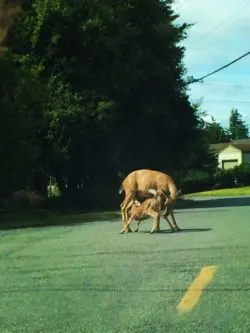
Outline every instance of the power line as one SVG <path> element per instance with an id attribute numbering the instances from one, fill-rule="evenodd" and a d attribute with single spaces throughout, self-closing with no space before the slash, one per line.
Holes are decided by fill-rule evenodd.
<path id="1" fill-rule="evenodd" d="M 240 60 L 250 54 L 250 51 L 246 53 L 239 57 L 235 59 L 229 63 L 210 73 L 198 79 L 194 79 L 193 77 L 190 78 L 188 84 L 190 84 L 202 81 L 204 79 L 222 70 L 223 69 L 228 67 L 234 63 L 238 62 Z"/>
<path id="2" fill-rule="evenodd" d="M 228 21 L 233 17 L 235 16 L 235 12 L 227 18 L 220 22 L 220 23 L 207 33 L 205 34 L 201 37 L 195 41 L 194 41 L 195 43 L 199 42 L 205 38 L 212 35 L 210 34 L 214 32 L 219 29 L 222 25 L 223 26 L 224 23 Z M 249 0 L 247 0 L 247 2 L 242 5 L 239 9 L 239 10 L 243 10 L 244 9 L 248 6 L 249 6 Z M 234 19 L 233 22 L 235 21 Z"/>

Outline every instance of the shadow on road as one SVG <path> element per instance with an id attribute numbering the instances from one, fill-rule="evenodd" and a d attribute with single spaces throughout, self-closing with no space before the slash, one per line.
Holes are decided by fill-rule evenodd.
<path id="1" fill-rule="evenodd" d="M 53 212 L 46 210 L 42 211 L 38 209 L 36 212 L 14 213 L 10 214 L 0 213 L 0 230 L 41 227 L 56 226 L 70 226 L 86 223 L 106 221 L 113 222 L 121 221 L 121 215 L 119 211 L 99 212 L 94 212 L 84 213 L 79 211 L 67 213 L 57 212 Z M 226 210 L 226 207 L 250 206 L 250 196 L 245 197 L 221 198 L 216 197 L 202 198 L 179 199 L 176 203 L 175 209 L 180 210 L 175 213 L 182 213 L 181 209 L 207 208 L 207 211 L 193 211 L 191 212 L 200 213 L 211 212 L 211 208 L 219 208 L 224 207 L 224 209 L 216 210 L 217 211 Z M 210 231 L 205 229 L 183 229 L 183 232 L 193 232 Z"/>
<path id="2" fill-rule="evenodd" d="M 192 232 L 205 232 L 213 230 L 212 228 L 189 228 L 191 229 L 185 228 L 181 228 L 181 231 L 179 232 L 172 232 L 172 231 L 168 229 L 169 230 L 165 230 L 163 229 L 158 232 L 157 232 L 152 235 L 163 234 L 176 234 Z M 150 231 L 139 231 L 139 233 L 150 233 Z"/>
<path id="3" fill-rule="evenodd" d="M 229 210 L 227 208 L 221 209 L 219 209 L 215 207 L 212 208 L 212 207 L 208 209 L 203 209 L 201 208 L 203 207 L 198 207 L 202 209 L 202 210 L 191 210 L 191 208 L 189 212 L 189 210 L 183 210 L 179 208 L 176 208 L 180 210 L 176 210 L 175 209 L 174 214 L 178 214 L 182 213 L 184 214 L 188 213 L 197 214 L 202 213 L 221 212 L 225 212 Z"/>
<path id="4" fill-rule="evenodd" d="M 110 221 L 116 221 L 120 219 L 120 214 L 116 212 L 102 212 L 84 213 L 80 212 L 70 213 L 65 213 L 45 211 L 38 211 L 34 212 L 26 212 L 10 214 L 0 214 L 0 230 L 24 229 L 25 228 L 60 227 L 70 227 L 74 226 L 93 222 Z"/>

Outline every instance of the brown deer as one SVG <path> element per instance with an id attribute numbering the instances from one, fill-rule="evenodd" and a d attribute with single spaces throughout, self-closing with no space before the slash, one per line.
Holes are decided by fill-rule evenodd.
<path id="1" fill-rule="evenodd" d="M 165 218 L 173 232 L 176 231 L 181 231 L 175 220 L 173 213 L 173 208 L 177 197 L 180 197 L 181 190 L 176 191 L 176 197 L 174 200 L 169 199 L 169 195 L 166 195 L 163 191 L 160 193 L 153 189 L 149 189 L 148 192 L 154 194 L 154 198 L 149 198 L 141 203 L 138 200 L 134 199 L 129 203 L 128 208 L 132 207 L 129 213 L 129 219 L 123 228 L 120 233 L 129 232 L 130 223 L 134 220 L 138 221 L 137 222 L 137 227 L 134 232 L 139 232 L 139 226 L 140 222 L 146 219 L 150 216 L 154 219 L 154 223 L 150 233 L 152 234 L 155 232 L 159 231 L 159 224 L 161 216 Z M 169 221 L 168 215 L 172 217 L 173 224 Z"/>
<path id="2" fill-rule="evenodd" d="M 147 189 L 154 189 L 161 194 L 163 191 L 170 194 L 168 202 L 169 204 L 174 201 L 176 197 L 177 189 L 174 182 L 170 176 L 161 172 L 153 170 L 146 169 L 136 170 L 130 173 L 124 180 L 119 190 L 120 195 L 124 190 L 125 194 L 125 200 L 120 204 L 122 217 L 124 228 L 128 220 L 128 206 L 135 197 L 136 196 L 144 198 L 148 198 L 150 195 Z M 130 228 L 128 225 L 128 231 L 131 232 Z"/>

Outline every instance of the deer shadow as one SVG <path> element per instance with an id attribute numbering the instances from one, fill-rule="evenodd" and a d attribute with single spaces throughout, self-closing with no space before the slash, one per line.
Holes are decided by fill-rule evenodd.
<path id="1" fill-rule="evenodd" d="M 213 230 L 212 228 L 180 228 L 182 229 L 178 232 L 173 232 L 170 230 L 166 230 L 164 229 L 154 233 L 154 235 L 161 234 L 178 234 L 182 233 L 197 232 L 207 232 Z M 149 234 L 150 232 L 151 231 L 146 231 L 142 230 L 144 231 L 140 231 L 137 233 L 144 233 Z"/>

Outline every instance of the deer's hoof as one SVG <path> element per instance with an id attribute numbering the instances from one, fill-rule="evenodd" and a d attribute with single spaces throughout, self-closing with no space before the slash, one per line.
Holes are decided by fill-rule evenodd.
<path id="1" fill-rule="evenodd" d="M 120 234 L 123 234 L 125 231 L 123 228 L 120 232 Z"/>

